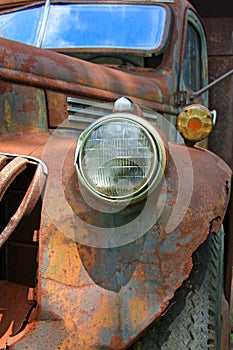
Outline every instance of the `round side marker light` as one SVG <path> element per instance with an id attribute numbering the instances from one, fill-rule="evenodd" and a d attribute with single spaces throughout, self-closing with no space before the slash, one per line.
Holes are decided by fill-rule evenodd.
<path id="1" fill-rule="evenodd" d="M 207 137 L 211 133 L 213 126 L 213 116 L 211 112 L 207 108 L 203 106 L 198 104 L 194 104 L 186 107 L 179 115 L 177 119 L 177 128 L 185 140 L 195 143 Z"/>

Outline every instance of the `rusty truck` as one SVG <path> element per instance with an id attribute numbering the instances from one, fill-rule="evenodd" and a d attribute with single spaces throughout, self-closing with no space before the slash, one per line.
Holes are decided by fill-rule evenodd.
<path id="1" fill-rule="evenodd" d="M 126 0 L 120 1 L 64 0 L 56 1 L 0 0 L 0 285 L 0 349 L 73 349 L 143 349 L 148 350 L 227 349 L 229 333 L 229 313 L 225 312 L 224 279 L 224 232 L 223 221 L 229 200 L 231 184 L 231 171 L 227 164 L 208 149 L 208 137 L 216 121 L 217 111 L 208 109 L 208 72 L 206 38 L 202 22 L 193 6 L 187 0 Z"/>

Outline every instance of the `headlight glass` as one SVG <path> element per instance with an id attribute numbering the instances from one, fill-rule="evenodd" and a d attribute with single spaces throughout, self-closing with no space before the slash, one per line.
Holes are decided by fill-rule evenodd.
<path id="1" fill-rule="evenodd" d="M 99 196 L 113 200 L 121 200 L 136 196 L 144 191 L 147 191 L 149 185 L 157 169 L 161 167 L 160 158 L 160 149 L 148 130 L 142 125 L 132 119 L 112 117 L 111 119 L 106 118 L 96 123 L 85 134 L 81 139 L 81 145 L 79 145 L 78 156 L 76 162 L 76 168 L 88 187 Z"/>

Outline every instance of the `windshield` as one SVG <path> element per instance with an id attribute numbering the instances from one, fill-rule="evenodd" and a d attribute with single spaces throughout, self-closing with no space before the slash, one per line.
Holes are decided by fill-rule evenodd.
<path id="1" fill-rule="evenodd" d="M 87 4 L 59 4 L 59 5 L 49 5 L 49 11 L 45 11 L 43 16 L 43 7 L 39 7 L 31 9 L 26 9 L 8 14 L 4 14 L 0 16 L 0 35 L 15 40 L 45 48 L 63 49 L 72 48 L 94 49 L 96 48 L 145 50 L 154 51 L 161 48 L 164 44 L 164 37 L 167 32 L 168 24 L 167 11 L 165 7 L 156 5 L 149 5 Z M 43 30 L 43 33 L 38 33 L 39 30 Z M 40 24 L 45 22 L 45 26 Z M 40 41 L 36 40 L 40 36 Z"/>
<path id="2" fill-rule="evenodd" d="M 57 47 L 62 48 L 78 47 L 83 48 L 122 48 L 152 50 L 160 46 L 162 41 L 166 17 L 166 12 L 163 7 L 155 6 L 111 5 L 69 5 L 65 7 L 61 5 L 51 6 L 48 22 L 42 46 L 46 48 L 53 48 Z"/>
<path id="3" fill-rule="evenodd" d="M 22 42 L 27 44 L 34 45 L 36 41 L 38 26 L 41 15 L 43 8 L 41 7 L 35 7 L 37 8 L 26 9 L 26 10 L 14 12 L 6 14 L 0 16 L 0 36 L 10 39 Z"/>

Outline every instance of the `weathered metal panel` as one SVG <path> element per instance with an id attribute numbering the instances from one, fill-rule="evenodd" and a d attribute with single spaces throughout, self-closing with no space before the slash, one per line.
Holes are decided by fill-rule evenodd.
<path id="1" fill-rule="evenodd" d="M 21 328 L 22 324 L 22 320 L 25 320 L 28 313 L 32 306 L 32 303 L 28 299 L 28 293 L 29 289 L 28 286 L 18 284 L 5 281 L 0 281 L 0 305 L 1 315 L 0 340 L 0 349 L 5 349 L 5 345 L 8 338 L 12 333 L 14 334 L 18 332 Z M 17 312 L 15 311 L 17 307 Z"/>
<path id="2" fill-rule="evenodd" d="M 130 91 L 132 95 L 136 97 L 154 100 L 161 103 L 163 98 L 160 89 L 153 80 L 148 80 L 145 86 L 144 79 L 139 76 L 126 74 L 120 71 L 115 70 L 111 70 L 111 74 L 109 74 L 109 69 L 103 66 L 97 65 L 70 57 L 65 57 L 52 52 L 25 45 L 13 41 L 9 47 L 7 39 L 1 38 L 0 57 L 0 65 L 2 73 L 2 78 L 4 78 L 4 72 L 8 73 L 4 67 L 9 67 L 9 57 L 11 57 L 10 66 L 12 70 L 8 72 L 10 74 L 14 68 L 14 74 L 11 78 L 18 77 L 20 83 L 20 72 L 25 72 L 22 76 L 22 81 L 27 78 L 27 72 L 32 77 L 41 77 L 41 84 L 45 83 L 47 78 L 59 80 L 63 82 L 78 83 L 81 85 L 87 85 L 97 89 L 101 87 L 106 91 L 112 91 L 120 93 L 122 95 L 126 94 Z M 15 56 L 14 52 L 17 52 L 17 56 Z M 33 80 L 30 82 L 33 84 Z M 87 83 L 88 76 L 88 85 Z"/>
<path id="3" fill-rule="evenodd" d="M 149 196 L 139 211 L 135 221 L 124 225 L 124 215 L 121 215 L 121 226 L 117 216 L 107 215 L 88 206 L 81 195 L 74 167 L 74 150 L 79 133 L 59 130 L 50 136 L 46 130 L 59 124 L 67 117 L 66 96 L 93 98 L 100 101 L 112 101 L 122 95 L 136 97 L 136 102 L 176 115 L 178 110 L 174 105 L 174 94 L 178 86 L 178 77 L 181 66 L 182 41 L 177 38 L 183 38 L 185 27 L 183 14 L 188 2 L 176 1 L 175 11 L 181 21 L 174 21 L 173 39 L 164 56 L 165 67 L 158 73 L 152 70 L 144 75 L 144 71 L 122 72 L 75 59 L 12 42 L 2 39 L 0 49 L 1 109 L 2 115 L 0 151 L 32 155 L 43 159 L 49 167 L 49 176 L 43 204 L 42 217 L 39 239 L 40 244 L 39 257 L 38 284 L 35 297 L 38 302 L 38 313 L 34 320 L 27 315 L 27 325 L 16 334 L 8 339 L 9 331 L 4 338 L 12 349 L 47 349 L 104 349 L 124 349 L 157 317 L 163 312 L 177 289 L 187 277 L 192 267 L 192 254 L 205 239 L 210 231 L 217 233 L 223 218 L 230 192 L 230 170 L 219 158 L 202 149 L 187 149 L 183 146 L 169 144 L 170 160 L 164 183 L 153 196 Z M 102 244 L 104 238 L 120 241 L 111 236 L 118 231 L 129 241 L 109 247 Z M 24 316 L 20 315 L 12 321 L 20 325 Z M 143 224 L 148 221 L 151 225 L 145 230 Z M 47 107 L 50 121 L 47 126 Z M 130 238 L 136 233 L 137 239 Z M 6 158 L 2 158 L 2 167 Z M 129 219 L 127 210 L 125 216 Z"/>
<path id="4" fill-rule="evenodd" d="M 48 104 L 49 124 L 49 127 L 54 128 L 58 126 L 68 118 L 67 103 L 67 99 L 65 94 L 48 90 L 46 92 Z"/>
<path id="5" fill-rule="evenodd" d="M 161 189 L 160 196 L 165 198 L 164 209 L 160 218 L 151 229 L 135 241 L 120 247 L 104 249 L 93 246 L 92 234 L 86 225 L 94 223 L 94 210 L 89 208 L 80 195 L 77 178 L 73 166 L 76 135 L 64 136 L 55 133 L 47 143 L 41 158 L 48 164 L 49 174 L 45 195 L 40 234 L 40 255 L 39 282 L 37 291 L 40 308 L 37 321 L 28 326 L 29 333 L 13 347 L 19 350 L 26 346 L 37 348 L 42 344 L 48 348 L 74 349 L 78 347 L 85 349 L 104 347 L 111 349 L 124 349 L 164 310 L 175 291 L 188 276 L 192 266 L 192 253 L 206 238 L 210 230 L 217 232 L 221 223 L 229 195 L 230 179 L 230 170 L 218 157 L 202 149 L 187 149 L 191 161 L 184 169 L 183 160 L 187 155 L 184 146 L 169 144 L 170 160 L 166 180 Z M 155 208 L 150 204 L 148 217 L 153 215 Z M 55 339 L 51 327 L 59 331 L 59 336 Z M 101 234 L 101 226 L 93 228 Z M 109 228 L 106 235 L 111 235 L 111 228 Z M 189 176 L 193 172 L 193 182 Z M 14 336 L 10 341 L 15 342 Z M 129 234 L 126 228 L 125 235 Z M 147 212 L 143 212 L 144 218 Z"/>
<path id="6" fill-rule="evenodd" d="M 32 133 L 33 132 L 44 131 L 47 127 L 47 117 L 45 97 L 43 90 L 35 88 L 32 86 L 19 85 L 1 81 L 0 88 L 0 134 L 4 136 L 9 135 Z M 1 72 L 0 77 L 1 79 Z"/>
<path id="7" fill-rule="evenodd" d="M 0 0 L 0 9 L 2 8 L 4 9 L 10 7 L 8 8 L 12 7 L 17 6 L 27 5 L 31 3 L 34 3 L 30 0 L 14 0 L 8 1 L 4 0 Z"/>

